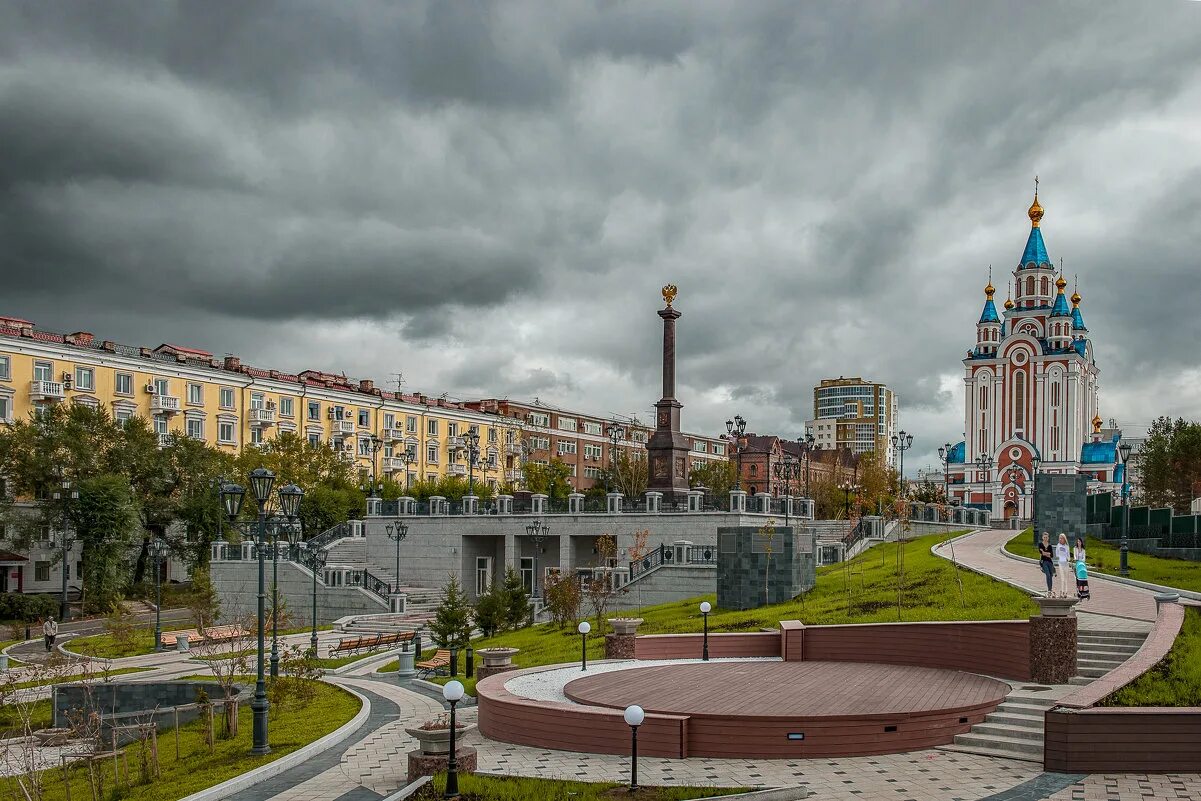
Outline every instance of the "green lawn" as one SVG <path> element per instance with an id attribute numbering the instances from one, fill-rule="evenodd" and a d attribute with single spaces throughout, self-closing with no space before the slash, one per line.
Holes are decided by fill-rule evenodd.
<path id="1" fill-rule="evenodd" d="M 1152 556 L 1129 551 L 1128 556 L 1129 577 L 1140 581 L 1193 591 L 1201 591 L 1201 563 L 1192 561 Z M 1090 573 L 1119 575 L 1120 547 L 1118 542 L 1088 537 L 1086 541 L 1087 562 Z M 1037 559 L 1039 554 L 1033 543 L 1031 530 L 1027 529 L 1008 541 L 1005 547 L 1010 553 Z"/>
<path id="2" fill-rule="evenodd" d="M 379 656 L 381 652 L 357 654 L 333 658 L 320 658 L 316 660 L 318 666 L 324 669 L 333 669 L 372 657 Z M 210 661 L 229 658 L 229 654 L 219 654 L 217 655 L 208 655 L 192 656 L 195 660 Z M 257 652 L 257 645 L 245 652 L 248 657 Z M 268 641 L 268 653 L 271 646 Z"/>
<path id="3" fill-rule="evenodd" d="M 0 704 L 0 740 L 23 735 L 21 720 L 16 705 L 10 704 Z M 52 724 L 53 712 L 50 698 L 35 701 L 29 708 L 33 729 L 49 728 Z"/>
<path id="4" fill-rule="evenodd" d="M 213 753 L 204 745 L 202 724 L 196 721 L 180 728 L 180 759 L 176 758 L 174 732 L 160 732 L 158 743 L 161 779 L 142 784 L 139 779 L 139 753 L 137 744 L 127 747 L 131 787 L 122 788 L 117 796 L 125 801 L 174 801 L 249 771 L 289 753 L 333 731 L 353 718 L 360 708 L 360 701 L 349 692 L 325 683 L 316 683 L 314 699 L 302 706 L 295 703 L 270 719 L 270 739 L 272 754 L 253 757 L 249 752 L 252 742 L 252 717 L 249 705 L 243 705 L 239 712 L 239 735 L 232 740 L 217 739 Z M 47 773 L 44 801 L 65 801 L 66 795 L 61 769 L 55 768 Z M 84 769 L 78 768 L 71 772 L 70 797 L 77 800 L 92 797 Z M 13 779 L 0 779 L 0 794 L 18 796 Z M 111 785 L 112 775 L 109 768 L 105 785 L 106 798 Z M 216 729 L 220 732 L 219 715 Z"/>
<path id="5" fill-rule="evenodd" d="M 80 674 L 66 676 L 59 678 L 46 678 L 13 684 L 11 689 L 21 689 L 45 686 L 53 684 L 64 684 L 90 677 L 94 680 L 101 680 L 125 674 L 144 672 L 153 669 L 149 667 L 129 667 L 102 672 L 96 672 L 88 675 Z"/>
<path id="6" fill-rule="evenodd" d="M 120 644 L 108 633 L 67 640 L 64 644 L 68 651 L 96 658 L 114 659 L 149 654 L 154 652 L 154 634 L 153 627 L 139 627 L 134 630 L 128 643 Z M 280 631 L 280 636 L 310 632 L 312 627 L 292 627 Z M 164 628 L 164 632 L 188 630 L 184 628 Z M 319 631 L 332 629 L 332 625 L 318 626 Z M 270 639 L 271 633 L 269 629 L 266 636 Z"/>
<path id="7" fill-rule="evenodd" d="M 714 610 L 709 617 L 711 632 L 775 630 L 780 620 L 795 619 L 810 625 L 910 621 L 1025 619 L 1038 610 L 1027 594 L 1010 586 L 955 566 L 948 560 L 930 553 L 931 546 L 954 535 L 937 534 L 911 539 L 904 546 L 904 582 L 898 582 L 898 543 L 876 545 L 849 562 L 818 568 L 816 588 L 792 601 L 745 611 Z M 551 624 L 540 624 L 474 642 L 472 647 L 507 646 L 521 649 L 513 661 L 524 668 L 580 660 L 580 635 L 571 629 L 557 629 Z M 705 597 L 644 608 L 640 613 L 627 612 L 622 615 L 644 618 L 639 634 L 701 632 L 703 619 L 697 606 Z M 589 659 L 603 659 L 603 636 L 588 637 Z M 397 670 L 394 659 L 379 671 Z M 475 683 L 465 682 L 470 693 Z M 898 603 L 898 584 L 902 590 Z"/>
<path id="8" fill-rule="evenodd" d="M 590 783 L 531 778 L 499 777 L 469 774 L 459 774 L 458 783 L 462 801 L 608 801 L 617 797 L 634 801 L 679 801 L 696 798 L 721 796 L 746 791 L 738 788 L 688 787 L 640 787 L 636 795 L 621 791 L 624 785 L 611 783 Z M 445 775 L 439 774 L 412 797 L 410 801 L 439 801 L 443 798 Z"/>
<path id="9" fill-rule="evenodd" d="M 1181 631 L 1168 654 L 1149 671 L 1102 702 L 1102 706 L 1140 707 L 1153 706 L 1178 707 L 1201 707 L 1201 609 L 1187 606 Z"/>

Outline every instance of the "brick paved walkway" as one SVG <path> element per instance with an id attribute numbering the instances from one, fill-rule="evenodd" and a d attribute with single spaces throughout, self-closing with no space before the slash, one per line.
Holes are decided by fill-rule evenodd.
<path id="1" fill-rule="evenodd" d="M 1012 530 L 989 530 L 978 532 L 955 542 L 953 548 L 955 558 L 960 564 L 1036 594 L 1046 591 L 1044 580 L 1038 565 L 1013 559 L 1001 553 L 1001 546 L 1015 534 Z M 1077 606 L 1078 613 L 1086 613 L 1081 619 L 1081 628 L 1087 628 L 1094 615 L 1146 623 L 1154 621 L 1156 612 L 1153 592 L 1111 581 L 1099 575 L 1090 575 L 1091 599 Z M 950 559 L 952 547 L 944 544 L 936 549 L 936 553 Z M 1114 621 L 1097 621 L 1107 628 L 1113 628 Z M 1130 630 L 1139 630 L 1137 625 Z"/>

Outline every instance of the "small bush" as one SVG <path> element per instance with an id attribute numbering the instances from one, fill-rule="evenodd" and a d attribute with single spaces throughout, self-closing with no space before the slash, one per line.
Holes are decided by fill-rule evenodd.
<path id="1" fill-rule="evenodd" d="M 7 622 L 33 623 L 53 614 L 57 619 L 60 609 L 60 600 L 57 596 L 14 593 L 0 594 L 0 620 Z"/>

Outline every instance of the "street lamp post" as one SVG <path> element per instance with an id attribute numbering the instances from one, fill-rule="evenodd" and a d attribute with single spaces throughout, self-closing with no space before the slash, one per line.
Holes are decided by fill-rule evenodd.
<path id="1" fill-rule="evenodd" d="M 984 473 L 984 477 L 982 483 L 982 496 L 987 490 L 987 486 L 989 482 L 991 468 L 993 464 L 993 460 L 990 455 L 982 453 L 977 458 L 976 463 L 978 470 Z"/>
<path id="2" fill-rule="evenodd" d="M 60 610 L 60 622 L 67 622 L 70 618 L 70 609 L 68 601 L 68 589 L 69 555 L 75 541 L 70 535 L 70 516 L 69 505 L 79 499 L 79 492 L 73 486 L 70 480 L 60 476 L 61 492 L 57 490 L 53 493 L 54 500 L 63 502 L 62 515 L 62 572 Z"/>
<path id="3" fill-rule="evenodd" d="M 702 661 L 709 661 L 708 638 L 708 629 L 707 618 L 712 609 L 711 605 L 707 600 L 700 604 L 700 610 L 703 616 L 703 638 Z"/>
<path id="4" fill-rule="evenodd" d="M 446 798 L 455 798 L 459 795 L 457 770 L 456 745 L 457 734 L 456 727 L 456 705 L 462 698 L 464 694 L 464 685 L 457 680 L 451 680 L 443 687 L 443 696 L 449 705 L 449 725 L 450 733 L 447 768 L 447 775 L 444 796 Z"/>
<path id="5" fill-rule="evenodd" d="M 637 729 L 643 723 L 645 716 L 644 710 L 639 705 L 631 705 L 624 710 L 623 717 L 626 724 L 630 727 L 632 736 L 631 755 L 631 768 L 630 791 L 634 792 L 638 790 L 637 767 Z"/>
<path id="6" fill-rule="evenodd" d="M 844 518 L 849 520 L 849 500 L 852 493 L 856 493 L 859 491 L 859 487 L 855 484 L 850 482 L 844 482 L 841 486 L 844 492 Z"/>
<path id="7" fill-rule="evenodd" d="M 410 471 L 411 465 L 416 462 L 416 456 L 413 448 L 407 447 L 398 457 L 404 466 L 406 475 L 406 491 L 411 490 L 412 475 Z"/>
<path id="8" fill-rule="evenodd" d="M 369 497 L 373 498 L 377 497 L 377 469 L 378 455 L 380 451 L 384 446 L 384 441 L 374 434 L 370 437 L 371 455 L 371 484 Z"/>
<path id="9" fill-rule="evenodd" d="M 161 606 L 161 565 L 168 551 L 168 544 L 161 537 L 157 537 L 148 545 L 148 551 L 153 564 L 156 595 L 154 644 L 154 651 L 162 651 Z"/>
<path id="10" fill-rule="evenodd" d="M 785 489 L 784 493 L 786 497 L 785 502 L 786 527 L 790 525 L 789 519 L 790 513 L 791 484 L 795 480 L 799 480 L 801 466 L 799 461 L 785 460 L 774 465 L 774 469 L 777 479 L 784 482 Z"/>
<path id="11" fill-rule="evenodd" d="M 1123 519 L 1120 549 L 1120 575 L 1124 577 L 1128 576 L 1129 526 L 1130 502 L 1129 460 L 1133 447 L 1129 441 L 1124 441 L 1119 444 L 1117 450 L 1123 469 L 1121 493 L 1123 505 Z"/>
<path id="12" fill-rule="evenodd" d="M 810 465 L 811 453 L 816 450 L 820 450 L 822 446 L 819 444 L 815 444 L 815 438 L 812 433 L 808 433 L 800 440 L 801 450 L 805 463 L 805 497 L 810 500 Z"/>
<path id="13" fill-rule="evenodd" d="M 581 671 L 587 671 L 587 655 L 586 650 L 587 636 L 591 629 L 589 621 L 581 621 L 578 626 L 577 629 L 581 636 Z"/>
<path id="14" fill-rule="evenodd" d="M 269 541 L 267 509 L 276 475 L 266 468 L 258 467 L 249 474 L 252 491 L 258 508 L 256 525 L 251 529 L 257 545 L 258 577 L 256 686 L 251 706 L 253 717 L 253 738 L 252 753 L 259 755 L 269 753 L 271 749 L 268 740 L 268 701 L 264 674 L 266 597 L 264 551 Z M 303 491 L 294 485 L 288 485 L 278 491 L 279 506 L 283 518 L 276 517 L 272 523 L 277 525 L 282 522 L 290 523 L 296 519 Z M 246 491 L 236 484 L 228 483 L 222 486 L 221 492 L 224 508 L 231 525 L 236 525 Z"/>
<path id="15" fill-rule="evenodd" d="M 534 548 L 534 573 L 532 579 L 532 587 L 531 598 L 538 598 L 538 559 L 542 546 L 551 531 L 548 525 L 537 519 L 526 526 L 526 533 Z"/>
<path id="16" fill-rule="evenodd" d="M 607 425 L 606 432 L 610 441 L 610 469 L 608 477 L 606 479 L 606 492 L 612 492 L 612 479 L 616 477 L 617 465 L 617 455 L 619 444 L 625 437 L 626 433 L 625 428 L 619 423 L 615 422 Z"/>
<path id="17" fill-rule="evenodd" d="M 403 520 L 397 519 L 392 523 L 386 524 L 385 528 L 388 538 L 395 542 L 395 568 L 394 579 L 397 590 L 400 585 L 400 544 L 406 538 L 408 531 L 408 526 Z M 397 591 L 390 588 L 391 591 Z"/>
<path id="18" fill-rule="evenodd" d="M 469 474 L 469 484 L 468 495 L 474 498 L 474 468 L 478 462 L 479 452 L 479 434 L 477 430 L 470 428 L 464 437 L 465 444 L 462 449 L 466 457 Z"/>
<path id="19" fill-rule="evenodd" d="M 1037 523 L 1037 481 L 1038 471 L 1042 461 L 1039 455 L 1036 454 L 1032 456 L 1031 497 L 1031 522 L 1035 546 L 1039 541 L 1039 533 Z"/>
<path id="20" fill-rule="evenodd" d="M 736 414 L 732 420 L 726 420 L 727 438 L 735 448 L 737 460 L 736 490 L 741 491 L 742 465 L 742 453 L 746 446 L 745 432 L 746 428 L 746 419 Z"/>
<path id="21" fill-rule="evenodd" d="M 901 430 L 898 435 L 893 435 L 891 439 L 893 449 L 899 454 L 899 466 L 900 494 L 902 498 L 906 497 L 905 487 L 904 464 L 904 455 L 905 451 L 911 448 L 913 443 L 913 436 Z"/>
<path id="22" fill-rule="evenodd" d="M 949 461 L 951 457 L 954 446 L 948 442 L 944 446 L 940 446 L 938 450 L 938 456 L 944 468 L 944 500 L 950 505 L 949 486 Z"/>
<path id="23" fill-rule="evenodd" d="M 319 548 L 309 551 L 309 564 L 312 574 L 312 628 L 310 641 L 313 659 L 318 657 L 318 622 L 317 599 L 317 573 L 322 572 L 328 555 L 324 550 Z"/>

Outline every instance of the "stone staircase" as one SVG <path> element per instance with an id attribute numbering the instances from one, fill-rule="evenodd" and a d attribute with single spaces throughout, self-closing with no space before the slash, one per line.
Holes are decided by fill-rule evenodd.
<path id="1" fill-rule="evenodd" d="M 327 550 L 326 565 L 333 565 L 348 566 L 358 569 L 370 569 L 367 561 L 366 540 L 359 538 L 346 538 L 338 541 L 330 545 Z M 372 568 L 373 573 L 378 572 Z"/>
<path id="2" fill-rule="evenodd" d="M 805 522 L 801 524 L 806 528 L 813 531 L 819 544 L 826 544 L 842 541 L 852 526 L 848 520 L 815 520 Z"/>
<path id="3" fill-rule="evenodd" d="M 989 756 L 1043 763 L 1044 712 L 1070 691 L 1070 686 L 1040 688 L 1032 684 L 1019 687 L 1011 692 L 1002 704 L 980 724 L 975 725 L 969 733 L 957 735 L 952 745 L 941 747 L 945 749 Z M 1077 655 L 1079 675 L 1069 680 L 1071 685 L 1085 685 L 1116 668 L 1138 651 L 1146 637 L 1145 633 L 1109 631 L 1079 631 L 1078 636 Z"/>

